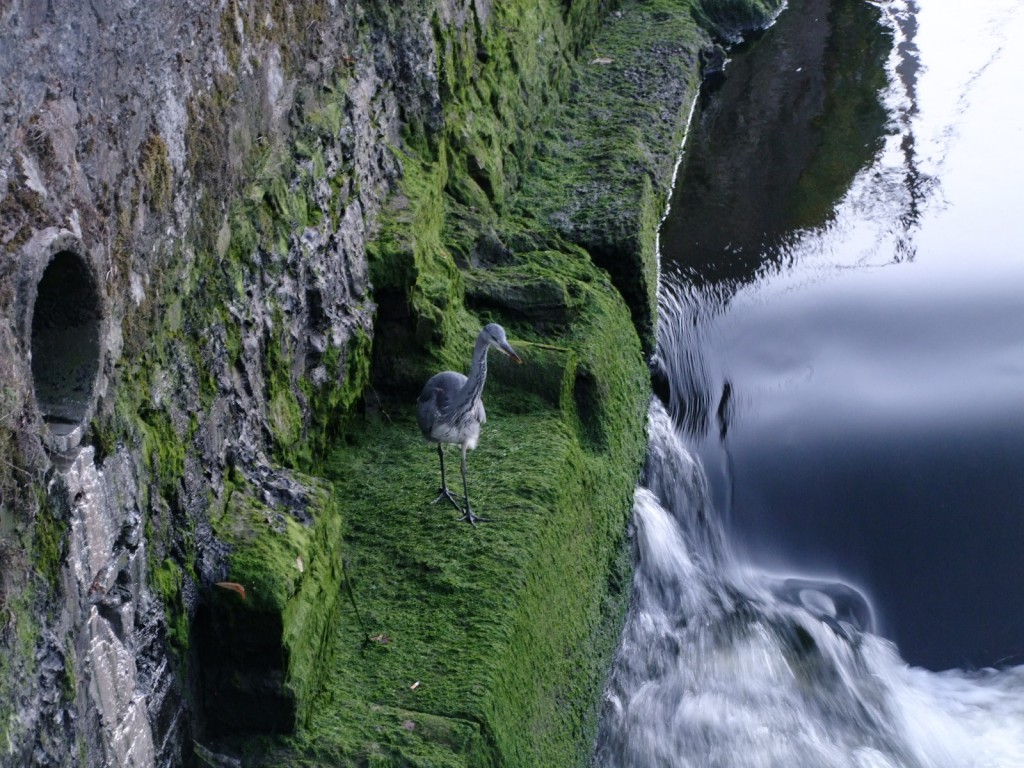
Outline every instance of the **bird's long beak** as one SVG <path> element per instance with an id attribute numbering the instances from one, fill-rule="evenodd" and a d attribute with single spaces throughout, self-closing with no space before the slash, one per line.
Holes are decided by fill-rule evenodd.
<path id="1" fill-rule="evenodd" d="M 523 361 L 517 354 L 510 345 L 506 344 L 502 344 L 499 348 L 505 354 L 513 360 L 518 364 L 523 364 Z"/>

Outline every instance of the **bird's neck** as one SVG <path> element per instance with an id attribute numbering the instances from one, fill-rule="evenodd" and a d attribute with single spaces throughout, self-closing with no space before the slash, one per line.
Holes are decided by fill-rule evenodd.
<path id="1" fill-rule="evenodd" d="M 480 398 L 486 380 L 489 343 L 484 338 L 478 338 L 474 350 L 470 370 L 466 384 L 462 388 L 460 399 L 463 403 L 471 403 Z"/>

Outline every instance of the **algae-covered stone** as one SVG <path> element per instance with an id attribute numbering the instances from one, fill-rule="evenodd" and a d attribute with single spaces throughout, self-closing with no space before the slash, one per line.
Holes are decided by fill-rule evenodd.
<path id="1" fill-rule="evenodd" d="M 658 278 L 657 228 L 665 212 L 688 120 L 700 82 L 699 52 L 709 43 L 709 33 L 731 37 L 764 24 L 781 3 L 777 0 L 708 0 L 690 3 L 671 0 L 623 3 L 596 32 L 575 68 L 570 93 L 546 128 L 515 201 L 518 211 L 584 248 L 609 275 L 629 305 L 646 351 L 653 350 Z"/>
<path id="2" fill-rule="evenodd" d="M 213 531 L 227 548 L 224 580 L 210 586 L 193 633 L 204 678 L 203 714 L 210 734 L 290 731 L 307 717 L 320 685 L 325 644 L 338 620 L 338 603 L 341 597 L 341 550 L 344 528 L 340 506 L 321 481 L 265 467 L 249 478 L 235 472 L 222 499 L 210 508 Z"/>
<path id="3" fill-rule="evenodd" d="M 583 248 L 607 271 L 632 310 L 635 323 L 648 351 L 653 344 L 658 270 L 656 248 L 657 225 L 665 209 L 677 156 L 699 82 L 697 53 L 707 37 L 694 21 L 686 4 L 664 1 L 624 4 L 597 32 L 575 70 L 571 97 L 559 107 L 558 116 L 548 127 L 517 201 L 522 210 Z"/>
<path id="4" fill-rule="evenodd" d="M 609 601 L 609 579 L 620 578 L 628 504 L 645 447 L 643 425 L 648 395 L 646 368 L 627 307 L 605 276 L 574 254 L 523 254 L 519 267 L 508 266 L 501 279 L 525 278 L 543 267 L 579 298 L 563 331 L 539 336 L 529 321 L 512 313 L 497 314 L 526 363 L 520 366 L 493 365 L 485 394 L 488 413 L 479 448 L 470 456 L 470 489 L 479 512 L 494 522 L 472 527 L 459 523 L 451 509 L 429 505 L 438 483 L 436 457 L 420 437 L 410 403 L 385 403 L 388 417 L 369 420 L 333 455 L 328 472 L 345 512 L 345 554 L 353 601 L 342 605 L 339 625 L 331 638 L 323 692 L 294 737 L 263 764 L 329 764 L 332 759 L 388 765 L 434 765 L 429 755 L 449 754 L 440 764 L 522 766 L 584 764 L 596 726 L 596 707 L 610 653 L 616 641 L 625 591 Z M 595 442 L 586 422 L 601 423 L 605 438 Z M 410 726 L 400 725 L 397 713 L 406 713 Z"/>

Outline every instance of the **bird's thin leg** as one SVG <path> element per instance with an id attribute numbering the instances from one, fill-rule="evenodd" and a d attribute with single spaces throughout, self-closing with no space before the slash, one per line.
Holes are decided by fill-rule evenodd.
<path id="1" fill-rule="evenodd" d="M 449 490 L 446 483 L 445 472 L 444 452 L 442 444 L 438 442 L 438 453 L 440 461 L 441 475 L 442 483 L 437 497 L 430 503 L 435 504 L 445 499 L 451 502 L 457 510 L 462 511 L 462 507 L 457 500 L 459 496 Z"/>
<path id="2" fill-rule="evenodd" d="M 467 449 L 463 445 L 461 453 L 461 470 L 466 504 L 464 514 L 458 519 L 474 525 L 478 522 L 491 522 L 490 519 L 479 517 L 472 512 L 470 502 L 468 491 L 467 477 L 466 458 Z"/>

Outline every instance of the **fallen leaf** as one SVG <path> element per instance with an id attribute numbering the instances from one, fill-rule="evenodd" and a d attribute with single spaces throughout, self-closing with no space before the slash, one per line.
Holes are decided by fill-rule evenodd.
<path id="1" fill-rule="evenodd" d="M 244 586 L 238 583 L 232 582 L 218 582 L 214 585 L 226 590 L 233 591 L 239 594 L 242 599 L 246 599 L 246 592 Z"/>

